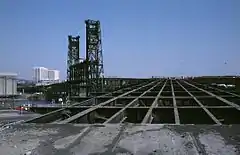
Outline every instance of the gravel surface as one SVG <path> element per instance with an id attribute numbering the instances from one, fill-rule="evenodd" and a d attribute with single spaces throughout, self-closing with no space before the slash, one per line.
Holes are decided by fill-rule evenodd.
<path id="1" fill-rule="evenodd" d="M 121 125 L 117 124 L 97 125 L 84 125 L 62 124 L 15 124 L 4 128 L 0 133 L 0 155 L 19 155 L 23 154 L 40 155 L 83 155 L 92 154 L 90 155 L 101 154 L 105 155 L 112 154 L 135 154 L 137 155 L 156 154 L 173 155 L 171 154 L 188 155 L 200 154 L 223 155 L 236 155 L 240 154 L 240 125 L 225 126 L 207 125 L 143 125 L 125 124 Z"/>

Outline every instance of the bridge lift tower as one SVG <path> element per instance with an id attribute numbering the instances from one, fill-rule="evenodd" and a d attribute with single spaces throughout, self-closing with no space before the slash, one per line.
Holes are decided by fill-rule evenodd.
<path id="1" fill-rule="evenodd" d="M 99 92 L 103 91 L 104 75 L 103 61 L 102 46 L 101 32 L 100 21 L 96 20 L 98 21 L 87 19 L 89 20 L 85 20 L 86 30 L 86 53 L 87 71 L 87 86 L 88 84 L 87 94 L 89 94 L 91 92 Z"/>
<path id="2" fill-rule="evenodd" d="M 69 35 L 68 38 L 68 51 L 67 68 L 67 87 L 68 91 L 66 92 L 68 92 L 67 96 L 69 97 L 73 95 L 72 93 L 73 93 L 72 87 L 73 87 L 72 83 L 71 82 L 75 79 L 73 79 L 74 77 L 72 75 L 71 66 L 75 65 L 75 64 L 79 63 L 80 53 L 79 42 L 80 36 L 72 37 L 74 36 Z"/>

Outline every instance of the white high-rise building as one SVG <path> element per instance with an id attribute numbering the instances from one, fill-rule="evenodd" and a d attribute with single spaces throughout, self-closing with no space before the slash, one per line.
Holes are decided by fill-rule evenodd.
<path id="1" fill-rule="evenodd" d="M 33 70 L 33 78 L 35 82 L 39 82 L 48 80 L 48 69 L 44 67 L 34 67 Z"/>
<path id="2" fill-rule="evenodd" d="M 60 71 L 59 70 L 55 70 L 55 80 L 59 81 L 60 79 Z"/>
<path id="3" fill-rule="evenodd" d="M 42 67 L 34 67 L 33 70 L 33 80 L 38 83 L 38 82 L 42 82 L 47 81 L 52 82 L 59 81 L 60 77 L 59 79 L 59 71 L 57 70 L 49 70 L 48 68 Z"/>
<path id="4" fill-rule="evenodd" d="M 60 72 L 57 70 L 48 70 L 48 75 L 49 81 L 59 81 L 60 80 L 59 76 Z"/>

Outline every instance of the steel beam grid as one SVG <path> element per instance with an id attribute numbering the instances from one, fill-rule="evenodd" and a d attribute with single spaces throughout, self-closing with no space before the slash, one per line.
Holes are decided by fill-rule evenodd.
<path id="1" fill-rule="evenodd" d="M 93 98 L 82 98 L 83 102 L 76 104 L 71 107 L 61 108 L 70 111 L 69 117 L 58 121 L 59 124 L 70 123 L 78 123 L 82 124 L 89 123 L 101 123 L 105 124 L 112 123 L 123 123 L 127 122 L 131 123 L 152 124 L 216 124 L 220 125 L 225 124 L 240 124 L 240 110 L 239 105 L 240 97 L 233 94 L 226 93 L 222 90 L 205 87 L 200 84 L 196 84 L 192 81 L 171 79 L 159 79 L 146 82 L 134 87 L 127 88 L 107 94 Z M 44 113 L 44 110 L 53 111 L 50 114 L 62 109 L 56 106 L 56 107 L 34 109 Z M 52 121 L 46 120 L 37 121 L 33 120 L 29 122 L 51 122 L 56 123 L 57 119 L 52 117 Z"/>
<path id="2" fill-rule="evenodd" d="M 140 98 L 146 94 L 148 92 L 149 92 L 160 84 L 162 82 L 158 82 L 157 84 L 152 86 L 148 89 L 142 93 L 140 94 L 142 95 L 140 95 L 134 99 L 128 104 L 123 108 L 111 117 L 106 121 L 104 122 L 105 124 L 108 123 L 117 123 L 116 119 L 117 120 L 122 120 L 127 117 L 124 116 L 124 114 L 125 110 L 130 107 L 132 106 L 136 106 L 138 103 Z M 118 118 L 119 117 L 121 118 Z"/>
<path id="3" fill-rule="evenodd" d="M 138 91 L 136 90 L 140 90 L 148 86 L 153 83 L 155 82 L 151 82 L 151 83 L 146 84 L 142 86 L 136 88 L 129 91 L 125 92 L 122 94 L 116 97 L 110 99 L 95 106 L 91 108 L 77 114 L 67 119 L 60 122 L 60 124 L 65 123 L 70 123 L 77 119 L 78 119 L 93 111 L 94 111 L 100 107 L 107 105 L 112 102 L 117 100 L 118 98 L 126 96 L 133 92 Z"/>
<path id="4" fill-rule="evenodd" d="M 159 91 L 157 96 L 155 97 L 154 101 L 151 105 L 147 113 L 142 121 L 142 124 L 149 123 L 151 123 L 153 118 L 152 113 L 153 108 L 156 107 L 157 104 L 160 96 L 162 92 L 166 85 L 167 81 L 167 79 L 164 84 Z"/>
<path id="5" fill-rule="evenodd" d="M 222 124 L 218 121 L 220 120 L 217 120 L 217 119 L 204 105 L 194 96 L 193 95 L 193 94 L 188 91 L 184 86 L 177 81 L 178 84 L 192 97 L 193 97 L 193 98 L 198 104 L 201 108 L 203 108 L 206 113 L 212 118 L 215 123 L 220 124 Z"/>
<path id="6" fill-rule="evenodd" d="M 67 107 L 71 107 L 83 105 L 90 105 L 95 104 L 96 98 L 99 98 L 109 96 L 113 94 L 114 93 L 123 92 L 125 90 L 129 89 L 133 89 L 137 87 L 147 83 L 152 82 L 152 80 L 147 80 L 149 81 L 143 81 L 145 82 L 136 85 L 136 84 L 128 86 L 118 90 L 108 93 L 94 97 L 90 98 L 88 98 L 85 100 L 81 102 L 77 102 L 66 107 L 63 107 L 55 111 L 50 112 L 43 115 L 39 117 L 35 118 L 25 121 L 27 123 L 34 123 L 34 122 L 38 123 L 42 123 L 51 122 L 52 120 L 59 119 L 60 116 L 61 118 L 61 113 L 67 109 Z"/>

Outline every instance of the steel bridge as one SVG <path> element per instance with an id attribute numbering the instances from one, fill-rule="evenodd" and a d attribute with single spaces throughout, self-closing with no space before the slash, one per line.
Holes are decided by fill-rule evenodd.
<path id="1" fill-rule="evenodd" d="M 140 84 L 105 94 L 100 92 L 96 92 L 95 97 L 78 97 L 79 102 L 63 108 L 54 106 L 52 107 L 33 107 L 32 110 L 41 113 L 51 112 L 27 121 L 29 123 L 48 123 L 52 122 L 61 124 L 70 123 L 78 123 L 82 124 L 87 123 L 91 124 L 96 123 L 108 124 L 109 123 L 122 123 L 126 122 L 130 123 L 153 124 L 230 124 L 239 124 L 240 111 L 240 97 L 235 90 L 227 91 L 207 85 L 205 85 L 198 83 L 193 80 L 173 79 L 151 79 Z"/>

